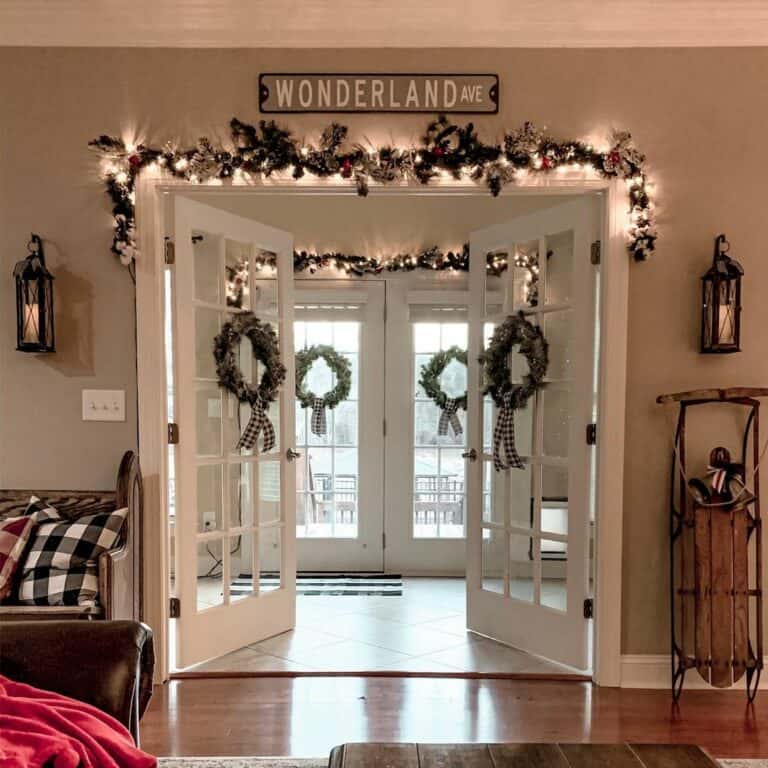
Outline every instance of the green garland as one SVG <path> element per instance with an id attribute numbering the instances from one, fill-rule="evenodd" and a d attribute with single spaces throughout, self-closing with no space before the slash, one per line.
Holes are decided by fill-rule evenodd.
<path id="1" fill-rule="evenodd" d="M 267 403 L 275 400 L 279 388 L 285 380 L 286 370 L 280 359 L 278 339 L 273 327 L 268 323 L 261 321 L 251 312 L 244 312 L 236 315 L 222 326 L 220 333 L 215 337 L 213 351 L 219 385 L 235 395 L 239 402 L 253 404 L 259 399 Z M 254 356 L 265 368 L 257 387 L 245 380 L 239 365 L 238 350 L 243 335 L 251 341 Z"/>
<path id="2" fill-rule="evenodd" d="M 329 345 L 313 345 L 296 353 L 295 357 L 296 365 L 296 396 L 303 408 L 313 407 L 316 398 L 321 397 L 305 389 L 304 380 L 312 365 L 317 359 L 323 359 L 336 377 L 336 385 L 328 392 L 322 396 L 324 406 L 331 410 L 348 398 L 351 387 L 351 367 L 349 361 Z"/>
<path id="3" fill-rule="evenodd" d="M 467 351 L 457 346 L 452 346 L 447 349 L 434 354 L 426 364 L 422 366 L 419 383 L 425 393 L 439 408 L 443 409 L 449 399 L 448 395 L 443 391 L 440 382 L 440 377 L 451 360 L 456 360 L 466 366 L 468 362 Z M 459 408 L 467 410 L 467 391 L 457 398 L 450 398 L 456 401 Z"/>
<path id="4" fill-rule="evenodd" d="M 512 407 L 516 409 L 523 408 L 528 400 L 542 385 L 548 366 L 548 344 L 543 335 L 542 329 L 526 319 L 525 315 L 522 311 L 516 314 L 508 316 L 505 321 L 496 327 L 486 350 L 478 358 L 483 367 L 484 379 L 483 395 L 490 394 L 496 405 L 502 408 L 504 396 L 507 392 L 512 392 Z M 519 384 L 513 384 L 510 377 L 509 356 L 515 346 L 519 346 L 519 351 L 527 359 L 529 371 Z"/>
<path id="5" fill-rule="evenodd" d="M 200 138 L 194 147 L 182 148 L 169 143 L 161 147 L 131 144 L 116 136 L 101 135 L 88 144 L 103 157 L 103 176 L 112 204 L 114 223 L 112 250 L 129 269 L 138 255 L 135 226 L 135 191 L 137 178 L 144 168 L 154 167 L 175 178 L 198 184 L 212 182 L 231 183 L 233 179 L 245 183 L 287 172 L 294 180 L 309 174 L 317 178 L 339 177 L 355 184 L 359 195 L 366 196 L 371 182 L 382 184 L 415 181 L 425 185 L 442 175 L 484 183 L 492 195 L 498 195 L 503 187 L 529 175 L 544 175 L 559 169 L 590 169 L 601 177 L 627 180 L 630 223 L 627 248 L 636 260 L 646 260 L 655 249 L 657 234 L 645 156 L 635 147 L 628 132 L 615 132 L 610 145 L 600 150 L 581 140 L 556 140 L 528 122 L 504 135 L 503 142 L 483 143 L 472 123 L 461 126 L 452 123 L 443 115 L 429 123 L 418 147 L 367 147 L 347 143 L 348 128 L 335 122 L 324 129 L 316 146 L 304 143 L 273 121 L 260 121 L 257 127 L 233 118 L 230 123 L 232 145 L 227 148 L 213 146 L 208 138 Z"/>

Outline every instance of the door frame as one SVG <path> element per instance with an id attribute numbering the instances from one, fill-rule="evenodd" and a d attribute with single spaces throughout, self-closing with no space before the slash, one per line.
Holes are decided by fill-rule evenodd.
<path id="1" fill-rule="evenodd" d="M 629 274 L 631 257 L 626 248 L 626 232 L 630 221 L 626 198 L 626 184 L 618 179 L 600 179 L 581 171 L 566 171 L 551 178 L 524 177 L 501 190 L 500 199 L 519 194 L 596 194 L 602 202 L 602 254 L 600 270 L 600 360 L 598 404 L 598 435 L 611 435 L 611 440 L 598 439 L 596 458 L 595 623 L 594 627 L 593 678 L 597 685 L 620 686 L 621 680 L 622 551 L 624 451 Z M 148 171 L 140 175 L 136 191 L 136 221 L 140 255 L 136 262 L 136 321 L 138 413 L 138 442 L 145 490 L 143 588 L 144 619 L 153 627 L 156 639 L 156 681 L 168 679 L 169 541 L 166 508 L 167 446 L 166 385 L 163 334 L 157 331 L 164 327 L 164 240 L 167 203 L 175 192 L 211 194 L 217 187 L 164 178 L 161 171 Z M 250 180 L 219 187 L 231 194 L 304 195 L 311 194 L 357 197 L 356 188 L 331 182 L 297 181 L 289 177 L 266 180 Z M 371 195 L 489 195 L 486 188 L 469 181 L 446 180 L 427 187 L 414 183 L 371 187 Z"/>

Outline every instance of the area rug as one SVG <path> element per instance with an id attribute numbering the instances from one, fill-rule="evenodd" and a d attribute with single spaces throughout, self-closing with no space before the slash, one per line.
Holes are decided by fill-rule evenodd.
<path id="1" fill-rule="evenodd" d="M 164 758 L 158 758 L 159 768 L 327 768 L 328 758 L 289 758 L 233 757 L 210 757 Z M 725 768 L 768 768 L 768 759 L 721 759 L 717 761 Z"/>
<path id="2" fill-rule="evenodd" d="M 725 768 L 768 768 L 768 759 L 719 759 L 718 762 Z"/>
<path id="3" fill-rule="evenodd" d="M 401 574 L 361 573 L 338 573 L 302 572 L 297 574 L 297 595 L 309 596 L 402 596 L 403 585 Z M 234 580 L 230 588 L 230 594 L 237 596 L 249 594 L 254 586 L 252 576 L 242 575 Z M 280 576 L 276 573 L 264 573 L 261 577 L 261 585 L 263 589 L 277 589 L 280 584 Z"/>

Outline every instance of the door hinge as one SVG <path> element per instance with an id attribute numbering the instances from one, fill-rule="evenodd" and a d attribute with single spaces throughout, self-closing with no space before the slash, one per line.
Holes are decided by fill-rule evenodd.
<path id="1" fill-rule="evenodd" d="M 601 241 L 596 239 L 591 245 L 590 256 L 590 260 L 592 265 L 599 265 L 601 262 Z"/>
<path id="2" fill-rule="evenodd" d="M 179 598 L 173 597 L 170 598 L 169 613 L 169 617 L 172 619 L 176 619 L 180 618 L 181 612 L 181 606 Z"/>
<path id="3" fill-rule="evenodd" d="M 167 434 L 168 440 L 168 444 L 175 445 L 179 443 L 179 428 L 177 424 L 169 421 L 168 426 Z"/>
<path id="4" fill-rule="evenodd" d="M 165 237 L 164 254 L 164 260 L 166 265 L 171 265 L 175 264 L 175 245 L 173 241 L 170 237 Z"/>
<path id="5" fill-rule="evenodd" d="M 386 534 L 384 531 L 382 534 L 382 549 L 386 549 Z"/>
<path id="6" fill-rule="evenodd" d="M 387 424 L 386 419 L 383 419 L 382 430 L 383 428 L 383 436 L 385 436 L 386 438 L 387 432 Z"/>
<path id="7" fill-rule="evenodd" d="M 583 603 L 583 615 L 585 619 L 594 619 L 594 602 L 593 598 L 586 598 Z"/>
<path id="8" fill-rule="evenodd" d="M 597 437 L 597 427 L 596 423 L 591 423 L 586 426 L 586 443 L 589 445 L 596 445 Z"/>

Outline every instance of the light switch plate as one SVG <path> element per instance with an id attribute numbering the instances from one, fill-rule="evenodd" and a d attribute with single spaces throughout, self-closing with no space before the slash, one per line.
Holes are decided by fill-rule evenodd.
<path id="1" fill-rule="evenodd" d="M 82 390 L 82 421 L 125 421 L 125 390 Z"/>

